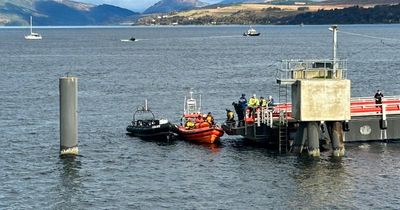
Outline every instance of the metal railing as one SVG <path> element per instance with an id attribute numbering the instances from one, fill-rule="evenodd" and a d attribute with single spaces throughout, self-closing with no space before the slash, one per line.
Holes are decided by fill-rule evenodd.
<path id="1" fill-rule="evenodd" d="M 278 70 L 277 77 L 280 80 L 287 80 L 294 79 L 292 80 L 301 79 L 343 79 L 347 78 L 347 60 L 342 60 L 322 59 L 312 59 L 310 60 L 282 60 L 280 69 Z"/>
<path id="2" fill-rule="evenodd" d="M 377 115 L 381 115 L 400 114 L 400 96 L 387 96 L 382 99 L 382 104 L 377 104 L 375 103 L 375 99 L 372 97 L 361 97 L 351 98 L 351 116 L 358 116 Z"/>

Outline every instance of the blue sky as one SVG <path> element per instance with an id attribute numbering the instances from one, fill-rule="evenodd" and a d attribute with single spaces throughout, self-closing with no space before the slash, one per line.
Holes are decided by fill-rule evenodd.
<path id="1" fill-rule="evenodd" d="M 109 4 L 129 9 L 134 11 L 141 12 L 154 4 L 160 0 L 77 0 L 75 1 L 82 2 L 96 4 L 96 5 L 101 4 Z M 212 3 L 217 3 L 223 0 L 202 0 L 203 2 Z"/>

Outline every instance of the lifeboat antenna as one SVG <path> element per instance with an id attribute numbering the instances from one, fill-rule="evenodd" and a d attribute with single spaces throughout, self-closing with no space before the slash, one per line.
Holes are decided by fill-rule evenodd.
<path id="1" fill-rule="evenodd" d="M 190 91 L 190 99 L 193 99 L 193 91 Z"/>
<path id="2" fill-rule="evenodd" d="M 184 113 L 185 115 L 187 110 L 186 109 L 187 102 L 187 98 L 185 94 L 184 101 Z"/>
<path id="3" fill-rule="evenodd" d="M 199 104 L 198 113 L 201 113 L 201 93 L 199 96 Z"/>
<path id="4" fill-rule="evenodd" d="M 144 111 L 148 111 L 148 106 L 147 99 L 145 99 L 145 104 Z"/>

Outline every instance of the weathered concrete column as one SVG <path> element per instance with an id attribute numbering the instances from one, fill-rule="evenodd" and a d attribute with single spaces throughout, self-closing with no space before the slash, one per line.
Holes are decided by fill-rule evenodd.
<path id="1" fill-rule="evenodd" d="M 300 122 L 299 125 L 299 127 L 296 133 L 295 140 L 293 147 L 293 152 L 296 153 L 301 154 L 303 150 L 305 144 L 308 137 L 307 130 L 307 124 L 304 122 Z"/>
<path id="2" fill-rule="evenodd" d="M 331 139 L 332 143 L 333 156 L 339 157 L 344 156 L 345 151 L 344 144 L 344 137 L 343 133 L 342 122 L 334 121 L 332 122 L 326 122 L 326 124 L 328 128 L 329 135 Z"/>
<path id="3" fill-rule="evenodd" d="M 60 155 L 78 155 L 78 143 L 77 139 L 78 135 L 78 117 L 77 113 L 78 101 L 78 78 L 72 77 L 66 76 L 68 77 L 61 77 L 59 80 L 60 104 Z"/>
<path id="4" fill-rule="evenodd" d="M 317 122 L 308 122 L 307 124 L 308 142 L 308 152 L 309 156 L 315 157 L 319 157 L 320 156 L 319 139 L 319 127 Z"/>

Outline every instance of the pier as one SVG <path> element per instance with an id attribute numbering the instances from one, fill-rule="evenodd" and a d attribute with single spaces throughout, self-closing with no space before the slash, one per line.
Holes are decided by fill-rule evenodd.
<path id="1" fill-rule="evenodd" d="M 394 139 L 400 139 L 400 132 L 396 125 L 400 123 L 400 96 L 393 96 L 385 97 L 382 104 L 376 104 L 373 97 L 357 98 L 351 98 L 351 82 L 347 77 L 347 60 L 337 59 L 337 26 L 333 26 L 329 29 L 333 32 L 333 59 L 309 60 L 283 60 L 278 71 L 277 83 L 279 87 L 279 102 L 273 107 L 258 107 L 251 116 L 245 116 L 244 125 L 240 126 L 226 124 L 222 126 L 228 135 L 241 135 L 246 139 L 256 143 L 260 143 L 276 148 L 280 153 L 293 152 L 299 154 L 305 152 L 310 156 L 316 157 L 320 156 L 320 149 L 322 145 L 326 148 L 328 144 L 332 151 L 333 156 L 345 156 L 345 142 L 380 141 L 386 141 Z"/>

